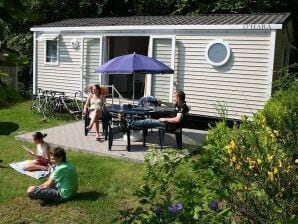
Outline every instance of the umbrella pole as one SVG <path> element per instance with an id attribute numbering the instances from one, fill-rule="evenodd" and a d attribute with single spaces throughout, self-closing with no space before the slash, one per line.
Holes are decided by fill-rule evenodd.
<path id="1" fill-rule="evenodd" d="M 135 92 L 135 73 L 131 74 L 133 75 L 133 108 L 134 106 Z"/>

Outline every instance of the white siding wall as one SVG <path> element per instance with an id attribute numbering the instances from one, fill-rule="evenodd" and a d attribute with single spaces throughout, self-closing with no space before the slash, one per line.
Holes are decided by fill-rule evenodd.
<path id="1" fill-rule="evenodd" d="M 155 75 L 152 75 L 152 90 L 151 94 L 159 99 L 159 100 L 167 102 L 169 101 L 170 87 L 170 74 L 159 74 Z M 162 62 L 171 67 L 171 58 L 172 44 L 172 40 L 168 38 L 164 39 L 160 38 L 154 38 L 153 41 L 153 50 L 152 57 Z"/>
<path id="2" fill-rule="evenodd" d="M 196 114 L 214 116 L 218 116 L 216 105 L 223 102 L 227 105 L 229 118 L 240 118 L 240 115 L 246 114 L 250 117 L 255 112 L 263 106 L 267 98 L 270 46 L 270 32 L 249 30 L 245 33 L 244 31 L 234 31 L 222 32 L 216 31 L 202 32 L 182 35 L 177 33 L 176 40 L 176 52 L 174 82 L 174 89 L 185 91 L 187 99 L 191 106 L 191 113 Z M 51 90 L 64 91 L 68 94 L 72 95 L 75 91 L 80 90 L 80 74 L 81 70 L 80 66 L 81 54 L 80 47 L 74 50 L 71 46 L 71 41 L 74 37 L 80 40 L 82 33 L 72 34 L 63 34 L 59 35 L 59 65 L 47 65 L 44 63 L 45 45 L 45 41 L 37 39 L 37 64 L 36 68 L 37 82 L 37 87 Z M 232 55 L 230 61 L 225 65 L 216 69 L 207 63 L 204 53 L 208 43 L 215 39 L 222 39 L 228 42 L 232 50 Z M 168 101 L 170 89 L 170 75 L 152 75 L 152 94 L 164 101 Z M 156 38 L 153 43 L 153 57 L 169 65 L 171 64 L 171 40 Z M 85 79 L 85 84 L 97 82 L 98 78 L 97 74 L 92 72 L 99 63 L 99 59 L 100 49 L 97 41 L 89 50 L 90 54 L 95 57 L 91 59 L 86 53 L 84 59 L 85 64 L 89 59 L 91 66 L 89 70 L 92 74 L 91 79 Z"/>
<path id="3" fill-rule="evenodd" d="M 279 71 L 283 68 L 283 67 L 288 65 L 289 54 L 290 52 L 290 41 L 289 41 L 287 32 L 284 27 L 284 29 L 282 30 L 277 30 L 276 35 L 276 41 L 274 59 L 274 74 L 273 79 L 275 80 L 283 73 Z"/>
<path id="4" fill-rule="evenodd" d="M 89 86 L 100 83 L 99 82 L 99 74 L 95 72 L 96 68 L 99 66 L 100 62 L 100 56 L 101 52 L 100 45 L 100 38 L 84 38 L 84 44 L 83 65 L 83 80 L 84 92 L 87 92 Z"/>
<path id="5" fill-rule="evenodd" d="M 187 100 L 191 106 L 191 113 L 196 114 L 212 116 L 219 116 L 215 107 L 221 103 L 227 105 L 228 113 L 228 117 L 237 119 L 244 114 L 250 116 L 263 106 L 266 99 L 268 80 L 268 72 L 270 48 L 270 32 L 261 31 L 257 32 L 250 31 L 246 33 L 242 32 L 238 32 L 218 33 L 210 31 L 211 32 L 199 35 L 176 36 L 176 45 L 178 53 L 176 60 L 176 72 L 175 76 L 178 82 L 177 89 L 185 91 Z M 204 53 L 208 43 L 215 39 L 222 39 L 228 42 L 232 50 L 232 55 L 228 63 L 224 66 L 215 68 L 207 63 Z"/>
<path id="6" fill-rule="evenodd" d="M 45 54 L 45 40 L 38 39 L 39 35 L 37 35 L 37 43 L 36 42 L 37 52 L 37 64 L 36 68 L 37 84 L 37 88 L 47 89 L 48 90 L 63 91 L 69 95 L 73 95 L 75 91 L 80 90 L 80 62 L 81 58 L 80 53 L 80 47 L 77 49 L 73 49 L 71 46 L 71 41 L 74 37 L 80 40 L 80 36 L 60 34 L 59 37 L 59 65 L 46 65 L 44 60 Z"/>

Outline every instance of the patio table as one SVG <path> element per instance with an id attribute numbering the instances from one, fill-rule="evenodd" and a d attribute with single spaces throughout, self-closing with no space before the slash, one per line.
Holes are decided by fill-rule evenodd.
<path id="1" fill-rule="evenodd" d="M 165 106 L 147 107 L 137 107 L 131 108 L 133 107 L 127 104 L 122 105 L 114 104 L 106 107 L 106 111 L 109 113 L 124 113 L 125 115 L 129 115 L 134 116 L 132 115 L 142 116 L 155 115 L 162 116 L 167 115 L 174 112 L 174 108 L 169 107 Z"/>
<path id="2" fill-rule="evenodd" d="M 133 119 L 143 119 L 147 116 L 158 118 L 162 117 L 167 116 L 174 112 L 174 108 L 162 106 L 150 107 L 137 107 L 131 108 L 133 107 L 127 104 L 123 104 L 125 105 L 110 105 L 106 107 L 106 112 L 110 114 L 109 125 L 108 123 L 109 143 L 109 149 L 110 151 L 113 143 L 113 137 L 116 133 L 120 133 L 121 132 L 120 128 L 112 128 L 111 125 L 112 113 L 116 114 L 121 113 L 122 113 L 126 116 L 130 116 L 132 120 Z M 128 150 L 130 149 L 130 145 L 129 132 L 128 135 Z M 143 135 L 147 135 L 147 130 L 143 130 Z M 143 140 L 143 145 L 145 144 Z"/>

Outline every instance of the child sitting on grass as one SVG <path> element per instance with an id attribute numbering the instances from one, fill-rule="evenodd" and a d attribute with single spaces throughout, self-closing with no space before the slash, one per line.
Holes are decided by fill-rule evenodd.
<path id="1" fill-rule="evenodd" d="M 42 134 L 41 132 L 37 132 L 33 134 L 33 141 L 36 146 L 37 146 L 37 150 L 36 153 L 33 152 L 29 149 L 23 146 L 28 153 L 36 159 L 32 160 L 27 160 L 25 167 L 24 165 L 24 170 L 29 171 L 47 171 L 49 167 L 48 168 L 48 164 L 50 160 L 50 148 L 49 144 L 44 141 L 44 138 L 48 135 L 46 134 Z"/>
<path id="2" fill-rule="evenodd" d="M 51 150 L 51 162 L 56 165 L 55 169 L 47 181 L 39 186 L 30 186 L 27 191 L 28 197 L 32 199 L 39 199 L 48 202 L 63 202 L 72 198 L 73 198 L 77 191 L 78 187 L 78 183 L 76 169 L 73 165 L 67 162 L 65 150 L 59 147 L 58 147 Z"/>

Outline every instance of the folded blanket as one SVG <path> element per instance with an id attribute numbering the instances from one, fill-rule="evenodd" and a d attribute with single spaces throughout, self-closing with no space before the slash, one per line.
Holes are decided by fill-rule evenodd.
<path id="1" fill-rule="evenodd" d="M 26 161 L 21 161 L 23 162 L 17 162 L 9 164 L 10 168 L 11 167 L 18 172 L 23 174 L 27 175 L 36 179 L 40 179 L 48 175 L 49 173 L 49 171 L 25 171 L 23 168 L 26 163 Z"/>

